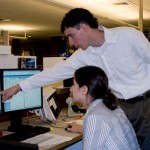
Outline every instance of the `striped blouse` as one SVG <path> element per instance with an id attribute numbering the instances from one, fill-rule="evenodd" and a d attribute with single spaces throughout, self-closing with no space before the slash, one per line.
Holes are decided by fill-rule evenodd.
<path id="1" fill-rule="evenodd" d="M 87 110 L 87 112 L 85 116 L 83 127 L 83 150 L 140 150 L 137 140 L 134 130 L 131 125 L 124 113 L 120 108 L 113 110 L 108 109 L 103 103 L 101 99 L 100 99 L 93 101 Z"/>

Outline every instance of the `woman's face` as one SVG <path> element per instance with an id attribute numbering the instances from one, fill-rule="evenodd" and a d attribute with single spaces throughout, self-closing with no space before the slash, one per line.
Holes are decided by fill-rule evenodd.
<path id="1" fill-rule="evenodd" d="M 71 86 L 70 91 L 72 96 L 73 102 L 77 102 L 82 104 L 85 108 L 87 108 L 93 99 L 89 93 L 88 95 L 88 89 L 86 85 L 85 85 L 81 87 L 79 87 L 79 86 L 75 79 L 74 79 L 72 87 Z"/>
<path id="2" fill-rule="evenodd" d="M 80 88 L 78 84 L 74 78 L 73 83 L 73 84 L 70 89 L 71 94 L 74 102 L 77 102 L 82 103 L 83 95 L 82 91 L 82 87 Z"/>

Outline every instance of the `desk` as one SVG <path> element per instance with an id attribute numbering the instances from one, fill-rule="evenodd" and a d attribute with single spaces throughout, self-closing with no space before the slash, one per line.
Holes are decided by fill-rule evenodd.
<path id="1" fill-rule="evenodd" d="M 63 136 L 72 137 L 73 139 L 69 141 L 62 143 L 61 143 L 50 148 L 47 150 L 55 150 L 60 149 L 67 146 L 79 141 L 82 139 L 82 135 L 78 133 L 73 133 L 65 131 L 66 123 L 65 124 L 62 120 L 63 117 L 65 117 L 60 115 L 57 120 L 56 125 L 58 127 L 64 127 L 62 128 L 57 128 L 53 127 L 53 131 L 51 131 L 51 134 L 59 135 Z M 50 125 L 49 125 L 46 123 L 45 123 L 39 119 L 36 119 L 38 118 L 34 116 L 34 117 L 31 116 L 27 118 L 24 118 L 24 120 L 27 119 L 29 120 L 29 124 L 37 126 L 37 125 L 40 126 L 50 127 Z M 7 129 L 8 125 L 9 126 L 8 122 L 4 122 L 6 123 L 1 123 L 0 126 L 0 130 Z M 5 130 L 4 135 L 9 134 L 9 133 L 10 132 L 6 131 Z"/>

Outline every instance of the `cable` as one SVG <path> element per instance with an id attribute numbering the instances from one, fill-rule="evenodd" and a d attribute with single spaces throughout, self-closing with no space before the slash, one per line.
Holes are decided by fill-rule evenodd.
<path id="1" fill-rule="evenodd" d="M 56 124 L 54 125 L 52 121 L 51 121 L 46 118 L 38 118 L 45 123 L 46 123 L 52 127 L 57 128 L 61 128 L 65 129 L 65 127 L 61 126 L 57 126 Z"/>

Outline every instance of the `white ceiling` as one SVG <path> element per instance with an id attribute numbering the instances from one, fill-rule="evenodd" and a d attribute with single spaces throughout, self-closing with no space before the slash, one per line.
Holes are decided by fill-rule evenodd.
<path id="1" fill-rule="evenodd" d="M 5 29 L 5 28 L 1 26 L 8 25 L 15 25 L 20 26 L 26 28 L 27 36 L 30 35 L 34 38 L 42 38 L 58 35 L 60 35 L 60 27 L 61 21 L 65 13 L 71 9 L 75 7 L 83 7 L 88 9 L 92 12 L 98 17 L 99 23 L 107 27 L 113 27 L 123 25 L 122 22 L 126 22 L 133 25 L 138 26 L 139 8 L 139 0 L 71 0 L 16 0 L 0 0 L 0 18 L 10 19 L 10 21 L 0 21 L 0 30 Z M 143 0 L 143 16 L 144 20 L 143 24 L 144 30 L 150 30 L 150 0 Z M 17 36 L 24 36 L 24 31 L 13 31 L 12 26 L 10 32 L 9 30 L 10 35 Z"/>

